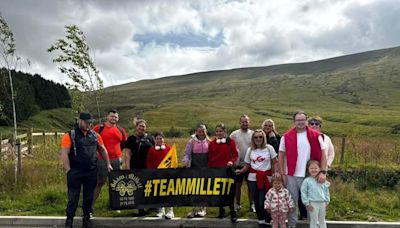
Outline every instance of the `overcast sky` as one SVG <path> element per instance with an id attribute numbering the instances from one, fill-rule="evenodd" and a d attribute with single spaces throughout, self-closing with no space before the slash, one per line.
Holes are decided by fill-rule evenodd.
<path id="1" fill-rule="evenodd" d="M 396 46 L 400 46 L 400 0 L 263 0 L 255 1 L 209 0 L 188 1 L 160 0 L 139 1 L 41 0 L 0 0 L 0 12 L 12 30 L 16 41 L 18 55 L 31 60 L 31 66 L 21 63 L 20 70 L 41 74 L 45 78 L 60 82 L 67 82 L 66 76 L 61 75 L 52 60 L 55 55 L 46 52 L 47 48 L 58 39 L 65 36 L 64 25 L 75 24 L 85 33 L 92 54 L 106 86 L 146 79 L 204 71 L 311 61 L 353 53 Z"/>

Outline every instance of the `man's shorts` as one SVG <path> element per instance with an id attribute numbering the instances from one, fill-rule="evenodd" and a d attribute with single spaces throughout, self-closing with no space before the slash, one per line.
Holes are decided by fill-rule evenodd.
<path id="1" fill-rule="evenodd" d="M 103 178 L 108 176 L 108 173 L 106 161 L 101 159 L 98 159 L 97 162 L 97 167 L 98 171 L 97 175 L 101 178 L 102 176 Z M 114 170 L 120 170 L 121 163 L 120 160 L 111 160 L 110 162 L 113 169 Z"/>

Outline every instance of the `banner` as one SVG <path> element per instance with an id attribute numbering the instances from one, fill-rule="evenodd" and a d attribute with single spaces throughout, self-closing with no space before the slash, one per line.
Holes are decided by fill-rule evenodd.
<path id="1" fill-rule="evenodd" d="M 228 206 L 233 203 L 234 196 L 235 192 L 234 173 L 232 169 L 218 168 L 206 168 L 188 168 L 166 169 L 149 169 L 127 170 L 116 170 L 109 173 L 109 191 L 110 209 L 115 210 L 141 208 L 153 208 L 177 206 Z"/>

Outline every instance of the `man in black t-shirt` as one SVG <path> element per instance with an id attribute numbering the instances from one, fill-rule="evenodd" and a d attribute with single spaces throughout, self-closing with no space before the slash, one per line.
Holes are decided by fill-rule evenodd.
<path id="1" fill-rule="evenodd" d="M 146 168 L 146 162 L 148 150 L 155 144 L 152 136 L 145 133 L 146 127 L 146 121 L 142 119 L 139 119 L 136 124 L 136 135 L 129 136 L 126 142 L 124 149 L 125 158 L 124 160 L 126 169 L 141 169 Z"/>
<path id="2" fill-rule="evenodd" d="M 124 163 L 126 169 L 142 169 L 146 168 L 146 163 L 148 151 L 155 143 L 154 138 L 146 133 L 145 134 L 146 126 L 146 122 L 143 118 L 136 121 L 136 135 L 129 136 L 125 144 L 124 151 Z M 145 215 L 144 209 L 139 209 L 139 216 Z"/>

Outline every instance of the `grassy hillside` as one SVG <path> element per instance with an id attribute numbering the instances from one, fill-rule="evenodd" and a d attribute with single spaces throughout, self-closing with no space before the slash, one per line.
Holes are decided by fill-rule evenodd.
<path id="1" fill-rule="evenodd" d="M 22 122 L 17 124 L 18 128 L 18 134 L 26 133 L 27 128 L 34 128 L 34 131 L 41 131 L 43 130 L 48 131 L 55 130 L 60 131 L 64 131 L 72 126 L 74 122 L 74 117 L 75 117 L 74 113 L 72 109 L 64 108 L 60 108 L 58 109 L 54 109 L 50 110 L 42 111 L 37 114 Z M 12 127 L 1 127 L 0 132 L 3 137 L 10 137 L 12 133 Z"/>
<path id="2" fill-rule="evenodd" d="M 104 110 L 114 107 L 120 110 L 122 125 L 132 129 L 131 120 L 135 115 L 139 115 L 147 119 L 150 130 L 166 130 L 173 126 L 184 131 L 189 131 L 197 122 L 202 121 L 212 126 L 219 122 L 223 122 L 232 128 L 238 126 L 238 117 L 242 114 L 248 114 L 251 118 L 253 128 L 259 127 L 263 119 L 272 118 L 277 122 L 278 129 L 281 133 L 291 126 L 291 114 L 297 110 L 304 110 L 312 115 L 321 115 L 325 120 L 323 127 L 327 133 L 334 135 L 345 135 L 394 136 L 399 133 L 400 111 L 400 47 L 397 47 L 306 63 L 287 64 L 265 67 L 257 67 L 197 73 L 188 75 L 167 77 L 153 80 L 145 80 L 106 88 L 102 106 Z"/>

